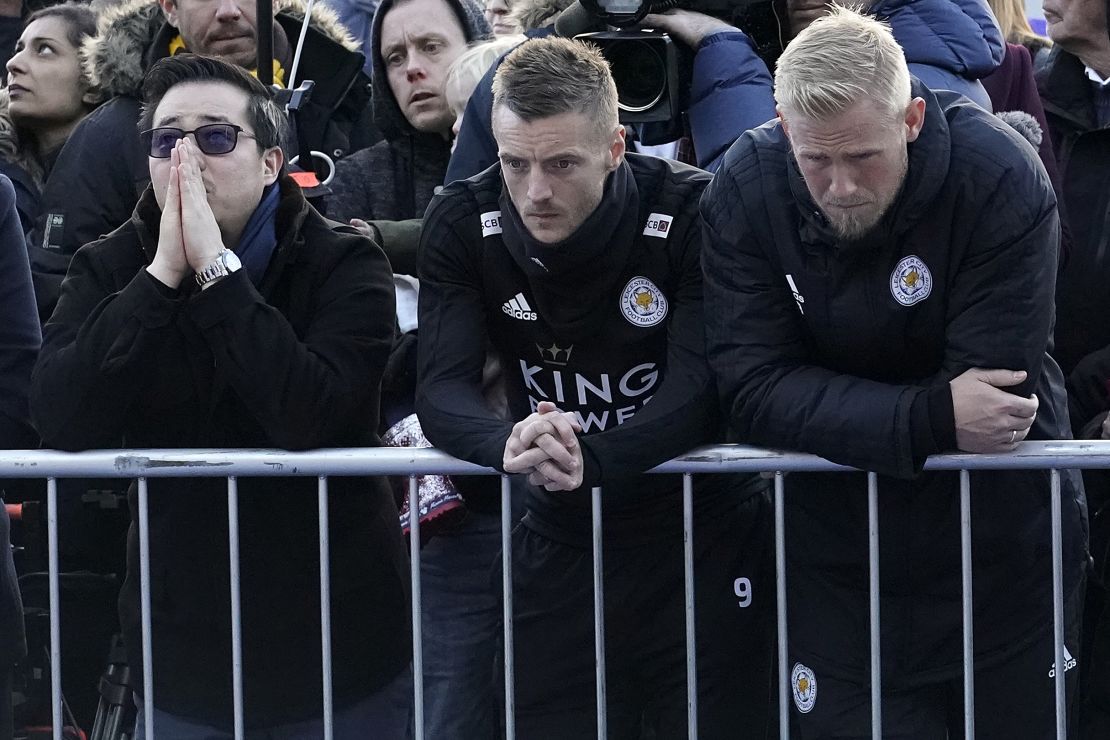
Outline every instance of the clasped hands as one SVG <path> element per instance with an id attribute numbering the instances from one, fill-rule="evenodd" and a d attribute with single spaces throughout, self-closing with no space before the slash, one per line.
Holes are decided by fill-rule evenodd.
<path id="1" fill-rule="evenodd" d="M 162 212 L 156 256 L 147 268 L 151 275 L 169 287 L 178 288 L 184 280 L 212 264 L 225 248 L 219 226 L 208 201 L 196 147 L 188 136 L 178 141 L 170 156 L 168 180 Z"/>
<path id="2" fill-rule="evenodd" d="M 581 447 L 577 435 L 582 430 L 574 414 L 560 411 L 554 403 L 544 401 L 538 404 L 535 412 L 516 424 L 506 443 L 503 460 L 503 466 L 506 473 L 527 474 L 530 483 L 550 491 L 570 491 L 579 488 L 583 482 L 583 459 Z"/>

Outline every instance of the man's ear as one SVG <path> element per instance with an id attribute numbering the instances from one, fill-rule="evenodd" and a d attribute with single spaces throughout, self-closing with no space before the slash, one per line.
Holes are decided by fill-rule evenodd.
<path id="1" fill-rule="evenodd" d="M 177 9 L 176 0 L 158 0 L 158 3 L 168 23 L 175 28 L 178 28 L 177 17 Z"/>
<path id="2" fill-rule="evenodd" d="M 610 164 L 610 170 L 616 169 L 620 164 L 623 159 L 626 149 L 626 132 L 623 125 L 618 125 L 611 136 L 609 152 L 611 157 Z"/>
<path id="3" fill-rule="evenodd" d="M 284 154 L 280 147 L 272 147 L 263 154 L 262 161 L 264 181 L 267 186 L 273 183 L 277 179 L 281 172 L 284 162 Z"/>
<path id="4" fill-rule="evenodd" d="M 904 121 L 906 129 L 906 139 L 907 143 L 913 142 L 917 139 L 924 124 L 926 104 L 922 98 L 918 97 L 910 101 L 909 105 L 907 106 Z"/>
<path id="5" fill-rule="evenodd" d="M 776 104 L 776 113 L 780 121 L 780 124 L 784 134 L 789 141 L 789 129 L 787 121 L 785 116 L 781 108 Z"/>

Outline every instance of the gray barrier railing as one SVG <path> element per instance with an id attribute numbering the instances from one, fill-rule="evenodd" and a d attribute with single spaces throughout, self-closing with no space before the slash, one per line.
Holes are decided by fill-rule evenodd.
<path id="1" fill-rule="evenodd" d="M 230 562 L 234 735 L 243 738 L 241 623 L 239 594 L 238 477 L 318 477 L 320 557 L 321 650 L 323 669 L 323 718 L 326 740 L 333 738 L 329 594 L 330 582 L 327 501 L 329 476 L 396 475 L 409 477 L 413 642 L 415 738 L 424 739 L 421 621 L 419 505 L 416 493 L 418 474 L 490 475 L 498 472 L 461 461 L 433 449 L 370 448 L 320 450 L 296 453 L 274 450 L 113 450 L 70 453 L 42 450 L 0 452 L 0 478 L 47 478 L 51 683 L 54 739 L 62 738 L 61 654 L 60 649 L 57 479 L 79 477 L 137 479 L 138 497 L 144 688 L 147 705 L 153 705 L 153 688 L 147 482 L 149 478 L 218 477 L 227 478 Z M 774 501 L 778 644 L 780 737 L 789 739 L 784 518 L 784 474 L 791 472 L 843 472 L 853 470 L 814 456 L 730 445 L 700 448 L 656 468 L 651 472 L 683 474 L 684 557 L 689 739 L 697 738 L 697 704 L 693 559 L 693 475 L 709 473 L 774 473 Z M 930 457 L 925 469 L 960 471 L 965 737 L 974 738 L 974 679 L 973 668 L 969 470 L 1050 469 L 1055 666 L 1064 666 L 1061 496 L 1060 469 L 1110 468 L 1110 441 L 1022 442 L 1014 453 L 987 455 L 959 454 Z M 868 474 L 869 517 L 872 737 L 881 738 L 881 704 L 878 578 L 878 475 Z M 503 622 L 506 732 L 509 740 L 515 738 L 509 478 L 502 476 Z M 602 488 L 592 489 L 598 739 L 606 738 L 601 499 Z M 1066 738 L 1065 670 L 1055 670 L 1057 740 Z M 154 739 L 154 712 L 144 712 L 146 737 Z"/>

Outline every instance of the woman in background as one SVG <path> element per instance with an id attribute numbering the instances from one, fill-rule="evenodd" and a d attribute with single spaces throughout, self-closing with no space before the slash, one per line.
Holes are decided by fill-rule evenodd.
<path id="1" fill-rule="evenodd" d="M 68 3 L 38 10 L 28 18 L 13 55 L 7 64 L 8 86 L 0 91 L 0 172 L 9 176 L 16 188 L 18 210 L 25 234 L 29 232 L 38 214 L 41 189 L 61 148 L 74 128 L 95 106 L 94 97 L 82 68 L 79 52 L 82 42 L 96 34 L 96 15 L 88 6 Z"/>

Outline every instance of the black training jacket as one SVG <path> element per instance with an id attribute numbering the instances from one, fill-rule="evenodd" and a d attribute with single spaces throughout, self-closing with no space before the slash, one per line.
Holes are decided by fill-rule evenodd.
<path id="1" fill-rule="evenodd" d="M 417 409 L 425 432 L 433 444 L 460 458 L 500 469 L 512 422 L 497 418 L 483 403 L 480 387 L 487 340 L 501 357 L 512 420 L 524 419 L 544 399 L 579 415 L 586 468 L 583 488 L 569 494 L 532 490 L 525 522 L 548 536 L 572 543 L 589 543 L 590 486 L 604 484 L 605 533 L 625 542 L 651 541 L 660 530 L 681 535 L 680 485 L 675 479 L 635 475 L 714 437 L 718 430 L 716 394 L 704 350 L 697 201 L 710 176 L 699 169 L 632 153 L 626 158 L 639 208 L 616 208 L 621 222 L 610 240 L 599 245 L 580 234 L 572 249 L 599 249 L 608 254 L 573 271 L 554 275 L 527 274 L 502 240 L 502 180 L 498 164 L 469 180 L 451 183 L 430 205 L 422 235 L 419 364 Z M 718 483 L 708 480 L 704 492 Z"/>
<path id="2" fill-rule="evenodd" d="M 955 445 L 949 381 L 971 367 L 1023 369 L 1030 375 L 1014 392 L 1037 395 L 1041 402 L 1030 440 L 1070 437 L 1060 371 L 1048 355 L 1059 226 L 1053 189 L 1033 149 L 1005 124 L 954 93 L 933 93 L 915 81 L 914 93 L 927 101 L 924 129 L 909 149 L 909 171 L 902 191 L 874 233 L 855 243 L 838 242 L 814 203 L 777 121 L 747 133 L 734 145 L 704 200 L 707 342 L 734 438 L 753 444 L 815 453 L 836 462 L 878 472 L 879 476 L 884 689 L 958 674 L 961 657 L 959 499 L 958 472 L 920 472 L 926 456 Z M 787 482 L 787 542 L 790 633 L 793 652 L 818 670 L 865 683 L 868 675 L 867 486 L 862 474 L 793 474 Z M 1052 625 L 1048 472 L 971 474 L 976 651 L 983 660 L 1000 659 Z M 1065 592 L 1075 589 L 1085 561 L 1085 506 L 1077 475 L 1064 474 Z"/>

